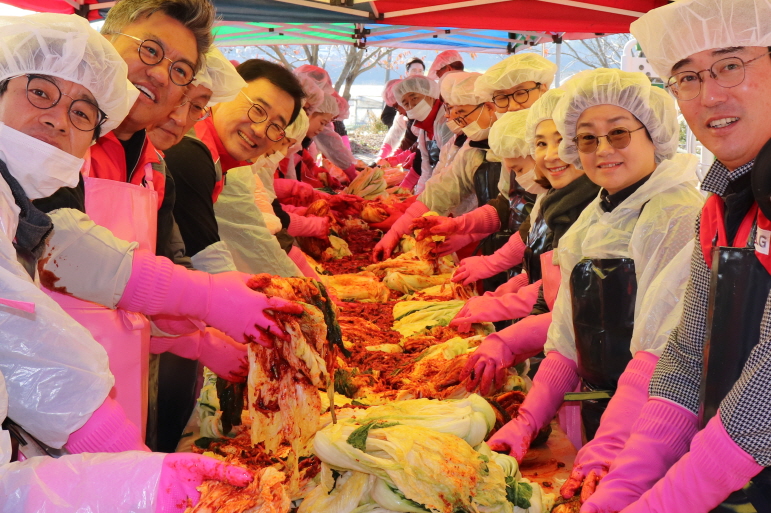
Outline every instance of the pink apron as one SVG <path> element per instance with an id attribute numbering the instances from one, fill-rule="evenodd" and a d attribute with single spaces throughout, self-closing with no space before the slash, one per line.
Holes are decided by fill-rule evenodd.
<path id="1" fill-rule="evenodd" d="M 107 351 L 110 369 L 115 378 L 115 385 L 109 395 L 123 407 L 128 418 L 138 426 L 144 437 L 147 424 L 150 350 L 150 323 L 144 315 L 119 309 L 110 309 L 98 304 L 44 289 L 67 313 L 90 331 L 92 335 Z M 86 164 L 82 172 L 84 176 L 86 212 L 95 223 L 107 228 L 118 238 L 139 243 L 139 247 L 154 253 L 156 244 L 158 197 L 153 188 L 153 167 L 149 162 L 144 169 L 146 179 L 144 187 L 128 183 L 89 176 L 90 166 Z"/>

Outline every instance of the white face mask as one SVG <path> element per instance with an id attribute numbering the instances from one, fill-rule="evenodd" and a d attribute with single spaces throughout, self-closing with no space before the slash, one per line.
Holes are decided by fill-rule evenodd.
<path id="1" fill-rule="evenodd" d="M 429 105 L 425 100 L 421 100 L 414 108 L 406 111 L 407 117 L 414 120 L 418 121 L 422 121 L 426 119 L 430 113 L 432 109 L 432 105 Z"/>
<path id="2" fill-rule="evenodd" d="M 452 119 L 448 121 L 447 121 L 446 125 L 454 134 L 459 135 L 463 131 L 461 127 L 453 120 Z"/>
<path id="3" fill-rule="evenodd" d="M 535 182 L 536 177 L 535 170 L 532 170 L 528 172 L 515 178 L 516 181 L 526 192 L 538 195 L 547 192 L 547 190 Z"/>
<path id="4" fill-rule="evenodd" d="M 490 127 L 484 129 L 480 126 L 478 122 L 485 107 L 484 106 L 480 108 L 482 109 L 474 122 L 470 123 L 462 129 L 467 136 L 469 140 L 474 141 L 481 141 L 487 139 L 489 135 Z"/>
<path id="5" fill-rule="evenodd" d="M 84 159 L 76 157 L 56 147 L 11 128 L 0 122 L 0 157 L 6 164 L 11 174 L 20 184 L 30 200 L 48 197 L 62 187 L 75 187 L 78 183 L 79 173 L 84 163 Z"/>

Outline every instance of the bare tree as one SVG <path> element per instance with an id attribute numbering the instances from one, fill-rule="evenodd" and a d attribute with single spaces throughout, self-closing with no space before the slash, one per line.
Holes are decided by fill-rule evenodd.
<path id="1" fill-rule="evenodd" d="M 386 58 L 396 50 L 393 48 L 377 48 L 363 49 L 348 45 L 345 49 L 345 62 L 342 70 L 334 86 L 340 95 L 347 100 L 350 99 L 350 89 L 357 77 L 363 73 L 374 68 L 379 65 L 384 66 L 392 65 L 390 61 Z"/>
<path id="2" fill-rule="evenodd" d="M 617 34 L 591 39 L 572 41 L 565 41 L 563 44 L 563 53 L 584 65 L 591 68 L 616 68 L 620 67 L 622 53 L 625 45 L 631 38 L 631 34 Z"/>

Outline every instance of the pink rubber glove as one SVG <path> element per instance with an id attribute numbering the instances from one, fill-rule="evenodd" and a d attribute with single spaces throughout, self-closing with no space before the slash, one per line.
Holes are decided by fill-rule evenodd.
<path id="1" fill-rule="evenodd" d="M 64 447 L 72 454 L 90 452 L 120 452 L 132 450 L 149 451 L 148 447 L 143 443 L 140 431 L 126 416 L 121 406 L 108 396 L 102 405 L 96 410 L 82 427 L 70 435 Z"/>
<path id="2" fill-rule="evenodd" d="M 319 276 L 311 266 L 300 248 L 293 245 L 288 254 L 289 258 L 294 262 L 301 272 L 303 276 L 314 279 L 318 281 L 321 281 Z"/>
<path id="3" fill-rule="evenodd" d="M 274 188 L 276 196 L 280 202 L 300 206 L 307 206 L 320 197 L 319 192 L 314 189 L 311 185 L 301 182 L 297 180 L 276 178 L 274 181 Z"/>
<path id="4" fill-rule="evenodd" d="M 526 247 L 521 238 L 518 232 L 511 236 L 509 240 L 491 256 L 479 256 L 467 258 L 461 261 L 460 265 L 451 278 L 452 282 L 460 282 L 466 286 L 476 281 L 487 278 L 511 268 L 521 263 L 523 259 Z"/>
<path id="5" fill-rule="evenodd" d="M 158 486 L 158 494 L 156 498 L 156 513 L 177 512 L 184 512 L 189 505 L 195 505 L 200 498 L 200 493 L 196 488 L 207 480 L 218 480 L 236 486 L 246 486 L 254 479 L 251 472 L 244 468 L 228 464 L 216 459 L 191 453 L 177 453 L 168 455 L 164 458 Z"/>
<path id="6" fill-rule="evenodd" d="M 687 452 L 690 443 L 697 432 L 697 417 L 694 413 L 679 405 L 661 398 L 653 397 L 647 401 L 632 429 L 632 433 L 624 447 L 611 465 L 611 471 L 601 482 L 596 491 L 582 506 L 581 511 L 585 513 L 605 513 L 618 512 L 636 500 L 666 474 L 667 470 Z"/>
<path id="7" fill-rule="evenodd" d="M 246 287 L 251 275 L 237 272 L 227 272 L 214 275 L 184 268 L 163 257 L 158 257 L 145 250 L 135 250 L 131 275 L 118 304 L 120 308 L 149 315 L 165 314 L 192 317 L 221 330 L 239 342 L 255 341 L 266 346 L 272 346 L 270 338 L 264 336 L 268 331 L 283 341 L 290 338 L 266 310 L 300 315 L 303 311 L 301 305 L 275 297 L 270 298 Z"/>
<path id="8" fill-rule="evenodd" d="M 508 453 L 520 463 L 528 450 L 530 444 L 540 429 L 550 422 L 563 402 L 565 393 L 573 391 L 578 383 L 577 367 L 574 361 L 566 358 L 556 351 L 550 351 L 542 362 L 533 382 L 533 386 L 520 407 L 518 417 L 505 425 L 488 440 L 487 445 L 494 451 Z"/>
<path id="9" fill-rule="evenodd" d="M 412 223 L 413 219 L 429 211 L 428 207 L 420 201 L 415 201 L 393 225 L 389 231 L 382 237 L 373 250 L 372 258 L 373 262 L 379 262 L 388 259 L 404 234 L 408 233 L 409 227 Z"/>
<path id="10" fill-rule="evenodd" d="M 296 214 L 304 217 L 307 212 L 308 207 L 301 206 L 297 206 L 290 204 L 286 203 L 282 203 L 281 206 L 283 210 L 287 213 L 292 214 Z"/>
<path id="11" fill-rule="evenodd" d="M 247 347 L 243 344 L 238 343 L 220 331 L 213 328 L 206 328 L 205 331 L 197 331 L 193 333 L 176 337 L 151 337 L 150 350 L 152 354 L 160 354 L 167 351 L 178 356 L 192 360 L 198 360 L 218 376 L 232 382 L 245 382 L 248 372 Z"/>
<path id="12" fill-rule="evenodd" d="M 393 151 L 393 150 L 390 144 L 384 143 L 381 148 L 378 158 L 381 159 L 385 158 L 390 156 Z"/>
<path id="13" fill-rule="evenodd" d="M 204 330 L 207 326 L 199 320 L 183 317 L 164 315 L 157 315 L 152 317 L 152 323 L 160 330 L 169 335 L 185 335 Z"/>
<path id="14" fill-rule="evenodd" d="M 420 176 L 417 172 L 412 169 L 409 169 L 408 173 L 400 184 L 399 187 L 407 190 L 412 191 L 417 184 L 420 178 Z"/>
<path id="15" fill-rule="evenodd" d="M 344 169 L 343 171 L 348 178 L 352 181 L 357 175 L 357 170 L 355 164 L 351 164 L 348 168 Z"/>
<path id="16" fill-rule="evenodd" d="M 451 254 L 470 245 L 480 241 L 486 237 L 486 235 L 482 233 L 473 233 L 469 234 L 454 234 L 447 236 L 443 242 L 441 242 L 434 252 L 438 256 L 443 256 Z"/>
<path id="17" fill-rule="evenodd" d="M 495 322 L 505 320 L 519 319 L 530 315 L 534 305 L 537 300 L 541 284 L 540 280 L 523 288 L 517 292 L 500 296 L 486 295 L 470 298 L 450 323 L 450 326 L 460 327 L 479 322 Z"/>
<path id="18" fill-rule="evenodd" d="M 528 285 L 529 279 L 527 273 L 523 272 L 510 279 L 505 283 L 498 287 L 495 291 L 489 292 L 485 292 L 485 295 L 490 295 L 499 296 L 510 293 L 514 293 L 520 290 L 524 286 Z"/>
<path id="19" fill-rule="evenodd" d="M 683 512 L 708 512 L 715 508 L 733 492 L 740 489 L 764 468 L 733 441 L 723 426 L 719 414 L 710 420 L 705 428 L 694 437 L 689 453 L 680 459 L 653 488 L 643 494 L 639 500 L 623 510 L 624 513 L 659 513 L 676 511 Z"/>
<path id="20" fill-rule="evenodd" d="M 540 353 L 543 349 L 547 337 L 548 329 L 552 319 L 552 312 L 539 315 L 531 315 L 497 333 L 487 336 L 481 345 L 472 353 L 460 375 L 460 381 L 470 377 L 467 387 L 469 391 L 474 391 L 478 384 L 481 394 L 486 396 L 494 384 L 496 389 L 503 385 L 506 369 Z"/>
<path id="21" fill-rule="evenodd" d="M 566 499 L 573 497 L 578 489 L 581 488 L 581 503 L 585 502 L 594 492 L 600 480 L 607 474 L 612 463 L 623 448 L 630 435 L 632 425 L 639 415 L 648 398 L 648 386 L 659 357 L 648 352 L 638 351 L 620 376 L 617 389 L 602 416 L 600 426 L 594 438 L 578 451 L 570 477 L 561 488 L 560 493 Z"/>
<path id="22" fill-rule="evenodd" d="M 302 216 L 292 213 L 288 213 L 290 219 L 290 223 L 287 229 L 288 234 L 294 237 L 300 236 L 322 238 L 329 236 L 329 219 L 326 217 L 306 216 Z"/>
<path id="23" fill-rule="evenodd" d="M 469 234 L 478 233 L 486 236 L 496 232 L 500 227 L 500 220 L 497 212 L 495 208 L 489 205 L 485 205 L 459 217 L 454 218 L 442 216 L 438 216 L 424 217 L 416 219 L 411 227 L 412 230 L 421 230 L 416 239 L 421 240 L 430 235 Z"/>

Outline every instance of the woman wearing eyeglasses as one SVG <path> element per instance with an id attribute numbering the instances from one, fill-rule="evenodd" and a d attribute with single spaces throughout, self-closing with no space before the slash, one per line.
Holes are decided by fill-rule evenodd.
<path id="1" fill-rule="evenodd" d="M 557 127 L 565 137 L 559 151 L 564 161 L 578 164 L 592 181 L 603 189 L 560 241 L 557 257 L 561 270 L 561 285 L 554 305 L 552 322 L 545 347 L 546 357 L 534 379 L 534 385 L 516 420 L 508 424 L 490 440 L 491 446 L 522 459 L 534 434 L 548 423 L 562 403 L 564 395 L 580 386 L 583 392 L 610 391 L 613 399 L 591 399 L 582 402 L 582 415 L 586 437 L 592 441 L 580 450 L 572 476 L 561 491 L 568 498 L 583 484 L 582 498 L 591 494 L 628 438 L 630 429 L 647 397 L 647 386 L 669 334 L 679 320 L 688 269 L 683 250 L 692 240 L 691 228 L 704 200 L 696 188 L 696 157 L 677 153 L 679 126 L 673 100 L 666 92 L 653 86 L 644 74 L 599 68 L 582 74 L 566 84 L 567 93 L 554 112 Z"/>

